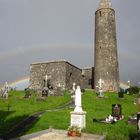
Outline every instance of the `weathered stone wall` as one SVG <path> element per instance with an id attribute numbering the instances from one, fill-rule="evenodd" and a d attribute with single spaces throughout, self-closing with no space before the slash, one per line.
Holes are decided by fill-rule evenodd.
<path id="1" fill-rule="evenodd" d="M 66 63 L 63 61 L 54 61 L 56 62 L 39 63 L 31 64 L 30 84 L 32 89 L 42 89 L 44 86 L 44 80 L 46 75 L 47 75 L 49 80 L 50 80 L 51 86 L 55 89 L 59 84 L 65 88 L 66 86 L 66 75 L 65 77 L 66 73 Z"/>
<path id="2" fill-rule="evenodd" d="M 98 9 L 95 14 L 95 54 L 94 58 L 95 64 L 95 76 L 94 80 L 95 84 L 94 83 L 95 90 L 98 83 L 98 81 L 100 78 L 104 80 L 105 84 L 104 85 L 103 90 L 108 91 L 106 90 L 111 90 L 118 91 L 119 89 L 119 71 L 118 64 L 117 45 L 116 34 L 115 15 L 115 11 L 111 8 L 101 8 L 103 9 Z"/>
<path id="3" fill-rule="evenodd" d="M 75 66 L 66 61 L 52 61 L 54 62 L 49 62 L 35 63 L 30 65 L 30 88 L 33 89 L 37 90 L 41 90 L 43 89 L 45 85 L 44 84 L 45 77 L 47 74 L 49 81 L 50 79 L 50 83 L 55 91 L 58 86 L 59 85 L 64 88 L 67 89 L 72 89 L 73 83 L 76 83 L 76 86 L 79 85 L 82 87 L 80 88 L 92 88 L 92 82 L 91 84 L 92 79 L 92 75 L 93 73 L 92 68 L 86 69 L 83 70 Z M 83 77 L 82 73 L 84 70 L 84 75 Z"/>
<path id="4" fill-rule="evenodd" d="M 66 85 L 67 89 L 72 89 L 73 83 L 77 84 L 75 85 L 78 86 L 76 85 L 81 85 L 81 81 L 82 75 L 81 74 L 82 70 L 75 66 L 69 63 L 67 63 L 66 66 Z"/>
<path id="5" fill-rule="evenodd" d="M 94 72 L 94 68 L 92 67 L 93 68 L 88 68 L 82 69 L 82 73 L 81 86 L 83 89 L 87 88 L 88 89 L 92 89 L 94 84 L 94 79 L 93 78 Z"/>

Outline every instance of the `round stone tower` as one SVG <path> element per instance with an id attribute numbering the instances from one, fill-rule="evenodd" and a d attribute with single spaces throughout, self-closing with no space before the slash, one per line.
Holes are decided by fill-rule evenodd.
<path id="1" fill-rule="evenodd" d="M 105 82 L 103 82 L 102 87 L 103 91 L 119 91 L 119 72 L 118 59 L 117 48 L 116 31 L 115 16 L 115 12 L 113 8 L 112 7 L 111 2 L 108 1 L 110 0 L 101 0 L 101 1 L 97 10 L 95 13 L 95 48 L 94 63 L 95 67 L 94 76 L 94 87 L 97 91 L 98 87 L 97 87 L 99 84 L 99 79 L 103 79 L 101 80 Z"/>

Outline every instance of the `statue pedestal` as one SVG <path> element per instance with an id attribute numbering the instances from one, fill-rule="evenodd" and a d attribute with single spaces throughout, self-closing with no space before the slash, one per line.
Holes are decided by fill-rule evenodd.
<path id="1" fill-rule="evenodd" d="M 86 127 L 86 112 L 84 111 L 80 112 L 76 112 L 74 111 L 70 113 L 71 115 L 71 126 L 77 126 L 81 128 L 82 129 Z"/>

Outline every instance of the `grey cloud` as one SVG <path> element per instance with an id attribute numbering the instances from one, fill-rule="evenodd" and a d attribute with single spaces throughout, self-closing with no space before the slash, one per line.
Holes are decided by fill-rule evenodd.
<path id="1" fill-rule="evenodd" d="M 45 61 L 61 59 L 65 59 L 76 65 L 80 67 L 84 67 L 93 66 L 94 56 L 93 57 L 94 47 L 94 13 L 99 3 L 99 0 L 0 0 L 0 39 L 1 37 L 0 46 L 0 62 L 1 66 L 0 75 L 0 83 L 6 80 L 13 80 L 29 75 L 29 64 L 38 61 Z M 140 40 L 139 38 L 140 34 L 139 26 L 140 22 L 139 11 L 140 0 L 131 1 L 133 0 L 112 0 L 112 4 L 116 11 L 117 33 L 118 49 L 119 55 L 120 75 L 120 79 L 125 81 L 129 79 L 134 83 L 138 82 L 140 78 L 139 74 L 140 64 L 140 57 L 138 52 L 140 52 L 140 46 L 139 48 Z"/>

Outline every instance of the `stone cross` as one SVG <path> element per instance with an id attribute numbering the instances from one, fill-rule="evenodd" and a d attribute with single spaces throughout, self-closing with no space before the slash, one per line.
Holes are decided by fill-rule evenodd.
<path id="1" fill-rule="evenodd" d="M 45 80 L 47 84 L 48 77 L 46 74 L 45 79 Z"/>
<path id="2" fill-rule="evenodd" d="M 104 80 L 103 80 L 100 78 L 98 82 L 99 84 L 98 89 L 99 87 L 99 97 L 104 97 L 103 92 L 102 85 L 104 84 Z"/>
<path id="3" fill-rule="evenodd" d="M 99 84 L 99 89 L 102 89 L 102 84 L 104 84 L 104 81 L 100 78 L 98 82 Z"/>
<path id="4" fill-rule="evenodd" d="M 73 83 L 73 87 L 72 88 L 75 93 L 75 85 L 77 84 Z"/>
<path id="5" fill-rule="evenodd" d="M 45 77 L 46 81 L 48 78 L 47 74 Z"/>
<path id="6" fill-rule="evenodd" d="M 77 86 L 77 88 L 75 92 L 75 107 L 74 111 L 77 112 L 82 112 L 83 110 L 82 111 L 81 98 L 81 91 L 80 86 Z"/>

